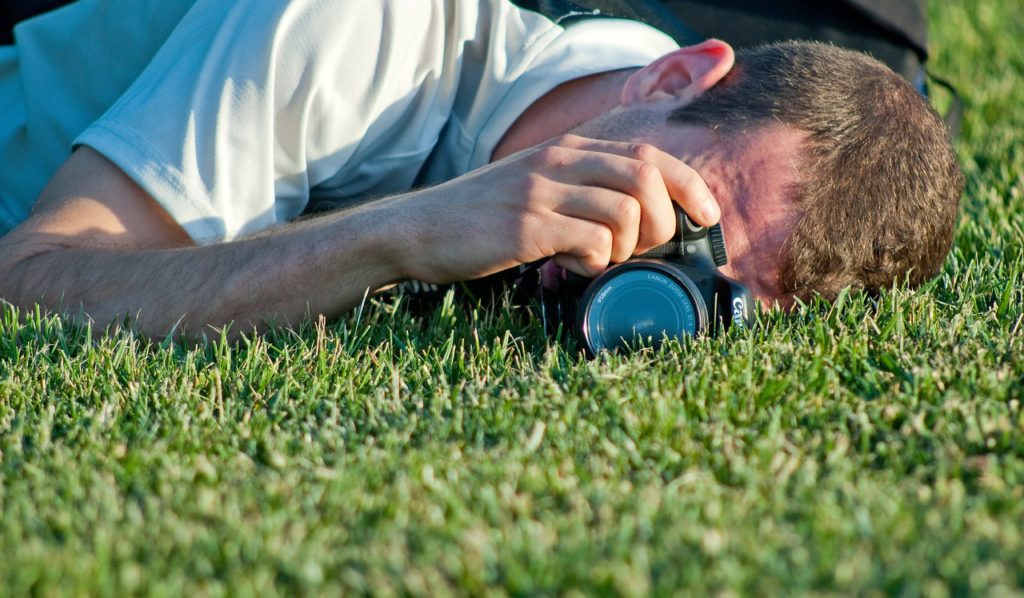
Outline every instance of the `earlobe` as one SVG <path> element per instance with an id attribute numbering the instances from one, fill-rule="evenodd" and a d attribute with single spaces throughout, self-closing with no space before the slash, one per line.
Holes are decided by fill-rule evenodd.
<path id="1" fill-rule="evenodd" d="M 621 103 L 625 106 L 666 101 L 679 101 L 688 102 L 716 84 L 732 69 L 734 62 L 734 51 L 727 43 L 714 39 L 710 39 L 698 45 L 682 48 L 660 58 L 633 74 L 623 87 Z"/>

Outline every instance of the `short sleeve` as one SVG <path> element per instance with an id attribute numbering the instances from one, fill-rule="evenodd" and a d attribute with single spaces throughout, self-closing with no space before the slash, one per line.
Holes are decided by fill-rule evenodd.
<path id="1" fill-rule="evenodd" d="M 423 94 L 424 84 L 448 54 L 444 39 L 446 4 L 438 0 L 251 0 L 197 0 L 139 78 L 111 108 L 76 139 L 75 145 L 88 145 L 109 158 L 152 195 L 198 243 L 228 240 L 291 220 L 300 214 L 308 201 L 310 188 L 344 169 L 375 122 Z M 395 150 L 415 152 L 415 146 Z"/>

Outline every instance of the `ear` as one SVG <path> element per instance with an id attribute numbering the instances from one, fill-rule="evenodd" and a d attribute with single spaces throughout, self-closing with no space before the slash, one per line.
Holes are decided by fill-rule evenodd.
<path id="1" fill-rule="evenodd" d="M 688 102 L 714 85 L 732 69 L 735 57 L 733 49 L 725 42 L 715 39 L 710 39 L 700 44 L 682 48 L 660 58 L 633 74 L 627 81 L 623 88 L 621 102 L 623 106 L 672 100 Z"/>

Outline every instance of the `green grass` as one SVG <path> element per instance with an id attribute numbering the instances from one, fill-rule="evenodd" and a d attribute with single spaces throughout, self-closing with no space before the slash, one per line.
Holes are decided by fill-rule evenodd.
<path id="1" fill-rule="evenodd" d="M 385 301 L 337 322 L 201 348 L 152 345 L 121 333 L 92 343 L 88 333 L 52 316 L 0 315 L 0 593 L 6 594 L 484 593 L 673 593 L 767 593 L 950 595 L 970 592 L 1024 594 L 1024 182 L 1024 6 L 1018 0 L 932 1 L 934 69 L 958 84 L 969 106 L 959 151 L 969 181 L 953 252 L 940 279 L 918 291 L 895 290 L 874 301 L 852 296 L 771 321 L 756 332 L 590 362 L 547 341 L 536 323 L 520 315 L 450 303 L 422 318 Z"/>

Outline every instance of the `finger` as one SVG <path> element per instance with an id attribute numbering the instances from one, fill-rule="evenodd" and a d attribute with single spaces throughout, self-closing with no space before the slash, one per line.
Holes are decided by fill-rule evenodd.
<path id="1" fill-rule="evenodd" d="M 552 259 L 555 264 L 562 269 L 576 273 L 587 278 L 593 278 L 599 275 L 604 270 L 594 270 L 584 265 L 578 257 L 570 254 L 556 254 Z"/>
<path id="2" fill-rule="evenodd" d="M 541 153 L 537 170 L 547 173 L 547 179 L 565 184 L 557 191 L 544 194 L 555 200 L 548 205 L 562 213 L 599 221 L 611 227 L 616 239 L 613 260 L 622 262 L 636 252 L 641 253 L 669 241 L 676 230 L 676 221 L 671 198 L 658 168 L 649 163 L 611 153 L 560 147 L 547 147 Z M 612 196 L 593 195 L 595 187 L 615 192 Z M 569 206 L 570 210 L 559 210 L 559 205 L 566 200 L 574 200 Z M 572 193 L 583 184 L 590 195 Z M 623 194 L 631 197 L 633 201 L 626 199 Z"/>
<path id="3" fill-rule="evenodd" d="M 658 169 L 668 193 L 681 208 L 696 222 L 704 226 L 711 226 L 719 221 L 721 214 L 718 204 L 704 180 L 697 171 L 675 157 L 650 144 L 618 142 L 587 138 L 571 135 L 565 135 L 555 139 L 554 143 L 559 146 L 618 155 L 654 165 Z"/>
<path id="4" fill-rule="evenodd" d="M 635 254 L 640 234 L 640 226 L 643 210 L 640 202 L 632 195 L 601 187 L 566 186 L 566 190 L 560 203 L 555 209 L 556 213 L 573 218 L 591 221 L 606 226 L 611 232 L 612 240 L 609 259 L 613 262 L 624 262 Z M 667 195 L 665 201 L 668 207 Z"/>
<path id="5" fill-rule="evenodd" d="M 610 265 L 613 234 L 607 226 L 594 221 L 578 218 L 560 216 L 556 222 L 544 228 L 547 238 L 539 241 L 543 245 L 550 247 L 551 251 L 545 253 L 552 255 L 558 265 L 586 277 L 595 277 Z"/>
<path id="6" fill-rule="evenodd" d="M 616 236 L 616 251 L 619 247 L 618 236 L 627 232 L 621 228 L 628 225 L 631 233 L 636 230 L 635 239 L 631 237 L 623 239 L 631 241 L 630 254 L 624 257 L 617 251 L 613 252 L 613 261 L 623 261 L 635 253 L 642 253 L 670 240 L 676 231 L 676 220 L 671 199 L 664 181 L 658 168 L 647 162 L 614 156 L 612 160 L 604 159 L 604 166 L 590 176 L 590 183 L 627 195 L 633 202 L 618 199 L 615 203 L 607 204 L 613 211 L 611 216 L 621 218 L 620 226 L 611 226 Z M 638 219 L 632 218 L 634 206 L 638 207 Z M 612 154 L 596 154 L 606 157 Z M 606 219 L 601 221 L 610 224 Z"/>

